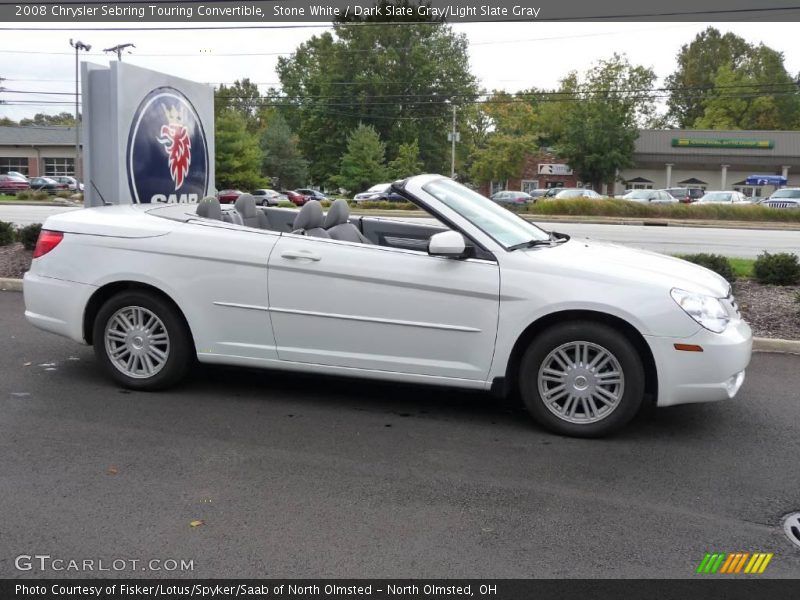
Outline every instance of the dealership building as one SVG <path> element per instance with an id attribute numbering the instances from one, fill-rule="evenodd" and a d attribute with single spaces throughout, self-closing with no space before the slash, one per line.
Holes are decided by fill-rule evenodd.
<path id="1" fill-rule="evenodd" d="M 75 129 L 70 127 L 46 126 L 42 127 L 26 126 L 0 126 L 0 174 L 15 171 L 31 176 L 59 176 L 64 175 L 75 176 Z"/>
<path id="2" fill-rule="evenodd" d="M 617 182 L 598 191 L 618 194 L 627 189 L 660 189 L 674 187 L 693 187 L 708 190 L 737 190 L 749 195 L 764 196 L 775 190 L 772 186 L 756 187 L 747 185 L 745 181 L 749 175 L 779 175 L 787 178 L 789 186 L 800 186 L 800 131 L 649 130 L 641 130 L 635 144 L 632 166 L 619 172 Z M 548 148 L 527 155 L 520 175 L 507 180 L 487 183 L 481 190 L 488 193 L 503 189 L 527 191 L 552 187 L 584 187 L 585 181 Z"/>

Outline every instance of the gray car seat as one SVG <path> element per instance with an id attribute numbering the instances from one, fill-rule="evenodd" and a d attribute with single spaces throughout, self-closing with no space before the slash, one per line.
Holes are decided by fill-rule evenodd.
<path id="1" fill-rule="evenodd" d="M 325 220 L 321 206 L 318 201 L 309 201 L 302 207 L 294 221 L 293 228 L 293 233 L 298 233 L 313 237 L 328 238 L 332 237 L 323 227 Z"/>
<path id="2" fill-rule="evenodd" d="M 225 210 L 222 214 L 222 220 L 227 223 L 235 224 L 239 225 L 243 225 L 243 221 L 241 215 L 235 210 Z"/>
<path id="3" fill-rule="evenodd" d="M 349 206 L 346 200 L 342 199 L 337 199 L 330 208 L 325 218 L 324 227 L 332 239 L 346 241 L 369 244 L 373 243 L 365 237 L 358 229 L 355 225 L 349 222 Z"/>
<path id="4" fill-rule="evenodd" d="M 242 194 L 236 200 L 234 206 L 236 212 L 241 216 L 243 225 L 256 228 L 265 229 L 269 229 L 269 224 L 268 219 L 264 212 L 257 208 L 255 198 L 250 194 Z"/>
<path id="5" fill-rule="evenodd" d="M 222 213 L 220 203 L 216 198 L 210 196 L 202 199 L 198 204 L 196 212 L 199 217 L 218 220 L 222 220 Z"/>

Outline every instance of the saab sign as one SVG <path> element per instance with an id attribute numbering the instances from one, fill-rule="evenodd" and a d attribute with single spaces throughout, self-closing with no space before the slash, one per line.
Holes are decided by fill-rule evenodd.
<path id="1" fill-rule="evenodd" d="M 86 117 L 84 127 L 85 206 L 93 206 L 105 204 L 197 202 L 209 193 L 214 181 L 213 91 L 211 87 L 130 65 L 116 62 L 105 68 L 83 63 L 83 113 Z"/>
<path id="2" fill-rule="evenodd" d="M 538 164 L 538 175 L 563 175 L 567 176 L 573 174 L 573 169 L 565 164 Z"/>

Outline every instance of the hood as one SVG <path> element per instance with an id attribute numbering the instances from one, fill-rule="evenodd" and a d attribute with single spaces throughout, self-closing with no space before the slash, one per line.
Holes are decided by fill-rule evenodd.
<path id="1" fill-rule="evenodd" d="M 727 296 L 730 286 L 724 278 L 709 269 L 680 259 L 648 251 L 635 249 L 611 243 L 599 242 L 586 239 L 578 240 L 574 239 L 554 247 L 542 247 L 525 250 L 526 255 L 544 264 L 548 264 L 563 273 L 570 272 L 586 279 L 601 278 L 607 281 L 609 277 L 634 285 L 648 284 L 657 285 L 668 289 L 677 288 L 721 298 Z"/>

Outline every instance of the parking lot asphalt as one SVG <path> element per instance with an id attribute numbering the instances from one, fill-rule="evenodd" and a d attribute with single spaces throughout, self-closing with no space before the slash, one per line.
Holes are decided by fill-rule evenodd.
<path id="1" fill-rule="evenodd" d="M 755 354 L 740 396 L 729 402 L 651 410 L 616 437 L 602 441 L 561 438 L 537 428 L 521 410 L 480 393 L 206 366 L 196 369 L 184 386 L 162 393 L 127 392 L 116 387 L 102 374 L 91 349 L 35 329 L 24 322 L 22 294 L 0 291 L 0 577 L 83 576 L 314 577 L 692 577 L 705 552 L 775 552 L 764 577 L 800 576 L 800 551 L 782 534 L 781 515 L 800 508 L 800 356 Z M 18 571 L 14 557 L 38 554 L 68 560 L 192 560 L 191 572 L 125 570 L 116 573 Z"/>

